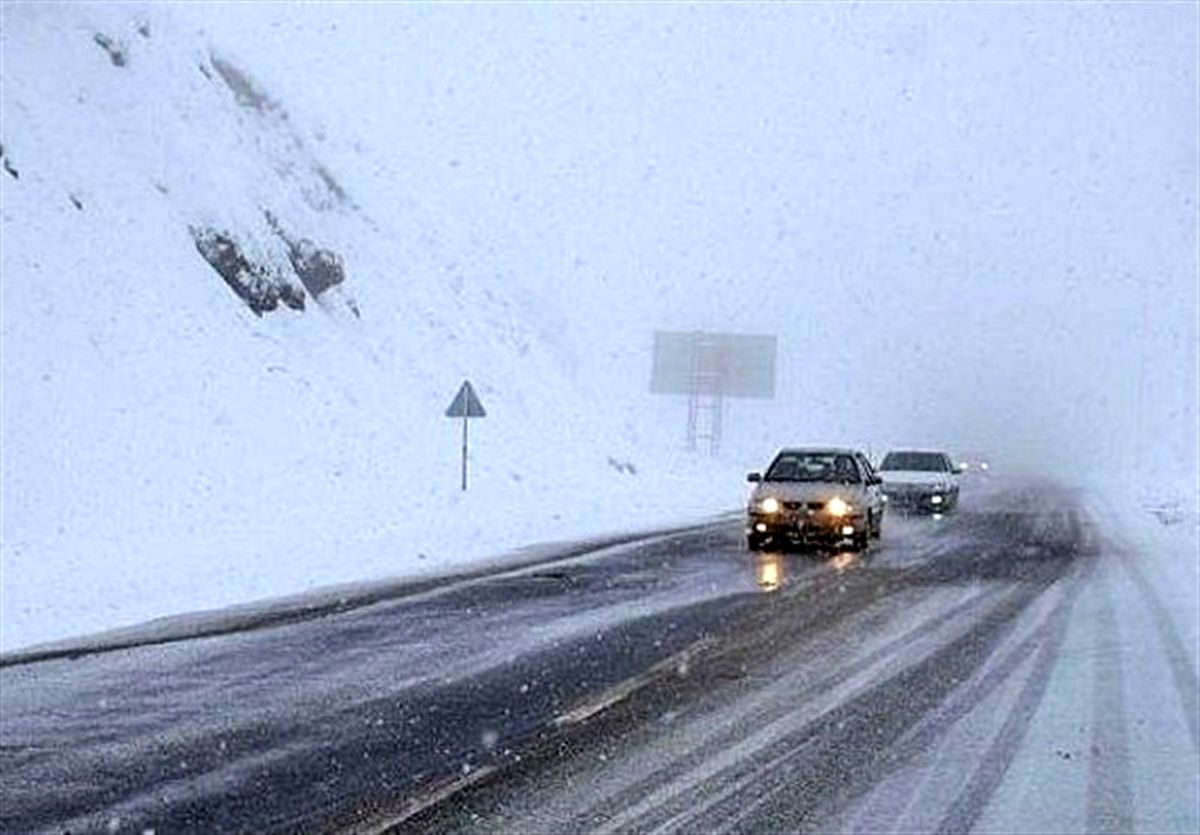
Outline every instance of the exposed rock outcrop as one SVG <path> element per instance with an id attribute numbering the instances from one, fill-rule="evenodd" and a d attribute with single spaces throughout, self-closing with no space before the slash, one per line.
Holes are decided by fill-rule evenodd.
<path id="1" fill-rule="evenodd" d="M 103 33 L 96 33 L 93 38 L 94 42 L 107 53 L 110 60 L 115 67 L 124 67 L 127 62 L 127 54 L 123 45 L 117 40 Z"/>
<path id="2" fill-rule="evenodd" d="M 263 212 L 269 227 L 287 247 L 290 264 L 303 286 L 315 299 L 334 287 L 340 285 L 345 281 L 345 266 L 342 257 L 335 251 L 317 246 L 311 239 L 294 237 L 285 230 L 276 216 L 270 210 Z M 346 298 L 346 304 L 356 317 L 362 316 L 353 298 Z"/>
<path id="3" fill-rule="evenodd" d="M 344 265 L 340 256 L 331 250 L 319 248 L 310 240 L 305 238 L 295 242 L 289 242 L 289 259 L 298 277 L 309 293 L 316 297 L 332 287 L 342 283 L 345 278 Z"/>
<path id="4" fill-rule="evenodd" d="M 198 251 L 234 292 L 257 315 L 276 309 L 281 302 L 291 309 L 302 311 L 305 307 L 305 295 L 303 289 L 294 285 L 279 272 L 250 260 L 230 234 L 208 228 L 191 226 L 190 230 Z"/>

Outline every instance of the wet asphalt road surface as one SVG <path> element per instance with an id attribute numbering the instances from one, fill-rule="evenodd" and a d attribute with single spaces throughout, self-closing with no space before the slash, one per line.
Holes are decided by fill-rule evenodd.
<path id="1" fill-rule="evenodd" d="M 488 831 L 537 832 L 762 831 L 870 828 L 881 786 L 899 798 L 914 788 L 895 776 L 917 759 L 944 763 L 931 771 L 948 785 L 928 828 L 948 832 L 969 830 L 994 790 L 1044 689 L 1077 585 L 1086 578 L 1097 546 L 1091 526 L 1069 492 L 1027 484 L 965 496 L 959 512 L 945 519 L 888 519 L 883 541 L 865 554 L 747 554 L 738 522 L 721 522 L 435 588 L 320 617 L 229 634 L 0 667 L 0 831 Z"/>

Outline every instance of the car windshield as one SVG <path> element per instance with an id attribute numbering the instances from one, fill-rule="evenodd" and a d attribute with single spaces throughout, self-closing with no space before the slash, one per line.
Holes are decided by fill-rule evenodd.
<path id="1" fill-rule="evenodd" d="M 767 471 L 766 481 L 822 482 L 857 483 L 859 479 L 858 469 L 851 455 L 840 453 L 816 452 L 799 452 L 780 454 Z"/>
<path id="2" fill-rule="evenodd" d="M 886 455 L 879 469 L 883 471 L 914 471 L 945 472 L 949 471 L 946 457 L 942 453 L 905 451 L 903 452 L 892 452 Z"/>

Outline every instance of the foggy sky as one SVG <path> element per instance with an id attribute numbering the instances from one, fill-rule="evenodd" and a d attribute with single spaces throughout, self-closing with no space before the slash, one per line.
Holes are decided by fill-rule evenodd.
<path id="1" fill-rule="evenodd" d="M 1167 468 L 1194 476 L 1196 463 L 1197 9 L 1193 4 L 659 6 L 280 6 L 254 11 L 223 4 L 178 12 L 252 65 L 268 90 L 281 90 L 290 116 L 343 148 L 365 144 L 395 185 L 396 211 L 420 211 L 445 231 L 441 246 L 474 269 L 513 274 L 535 327 L 570 338 L 562 360 L 585 385 L 628 399 L 631 417 L 651 437 L 671 420 L 673 406 L 647 397 L 650 330 L 697 328 L 779 334 L 779 400 L 734 408 L 729 432 L 752 449 L 804 439 L 943 443 L 1081 471 Z M 265 38 L 291 42 L 294 66 L 254 64 L 255 44 Z M 288 79 L 316 74 L 324 83 L 299 90 Z"/>

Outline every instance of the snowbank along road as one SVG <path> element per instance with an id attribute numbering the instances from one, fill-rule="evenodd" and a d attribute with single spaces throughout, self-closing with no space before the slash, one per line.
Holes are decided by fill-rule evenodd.
<path id="1" fill-rule="evenodd" d="M 228 634 L 37 661 L 10 661 L 0 672 L 0 829 L 7 831 L 393 830 L 536 831 L 1001 831 L 1048 825 L 1088 831 L 1186 830 L 1197 818 L 1179 799 L 1195 796 L 1196 666 L 1169 618 L 1153 616 L 1152 643 L 1166 660 L 1157 730 L 1144 728 L 1119 664 L 1101 651 L 1118 627 L 1116 577 L 1139 577 L 1136 558 L 1105 541 L 1072 493 L 1048 485 L 1011 485 L 983 497 L 965 497 L 961 512 L 947 519 L 891 520 L 882 543 L 863 555 L 748 554 L 738 524 L 719 522 L 466 580 L 341 612 Z M 1133 734 L 1162 732 L 1175 741 L 1155 754 L 1154 766 L 1176 777 L 1146 781 Z M 1142 577 L 1133 587 L 1153 612 L 1155 593 Z M 1075 654 L 1073 628 L 1096 652 Z"/>

